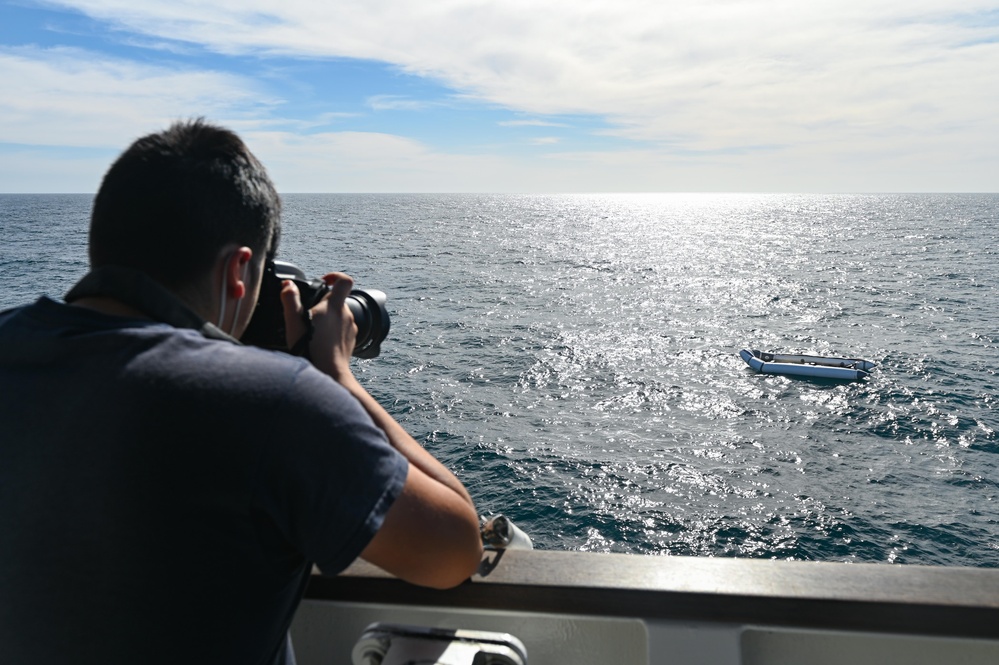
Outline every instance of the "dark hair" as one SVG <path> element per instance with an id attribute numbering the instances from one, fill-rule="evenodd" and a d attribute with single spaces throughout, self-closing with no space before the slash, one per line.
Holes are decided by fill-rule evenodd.
<path id="1" fill-rule="evenodd" d="M 235 133 L 199 119 L 176 123 L 166 130 L 137 139 L 110 167 L 95 198 L 91 219 L 89 246 L 91 266 L 118 265 L 141 270 L 169 288 L 184 288 L 195 284 L 207 274 L 220 250 L 231 242 L 274 256 L 280 234 L 280 200 L 264 168 Z"/>

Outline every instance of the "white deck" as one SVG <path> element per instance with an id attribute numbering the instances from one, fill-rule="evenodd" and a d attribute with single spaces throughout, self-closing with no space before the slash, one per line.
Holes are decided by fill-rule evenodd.
<path id="1" fill-rule="evenodd" d="M 419 589 L 390 578 L 362 562 L 338 578 L 315 577 L 292 630 L 299 665 L 349 665 L 351 646 L 367 625 L 375 621 L 507 632 L 524 642 L 531 665 L 615 665 L 674 664 L 753 665 L 770 664 L 999 663 L 999 571 L 911 566 L 815 563 L 507 551 L 491 574 L 446 592 Z"/>

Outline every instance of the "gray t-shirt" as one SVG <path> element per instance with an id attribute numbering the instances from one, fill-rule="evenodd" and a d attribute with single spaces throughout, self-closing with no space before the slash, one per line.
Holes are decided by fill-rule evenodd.
<path id="1" fill-rule="evenodd" d="M 35 304 L 0 314 L 0 639 L 5 661 L 22 663 L 268 663 L 282 660 L 285 636 L 313 562 L 330 575 L 345 568 L 370 541 L 405 482 L 408 464 L 345 389 L 301 359 L 213 339 L 161 323 L 112 317 L 42 298 Z"/>

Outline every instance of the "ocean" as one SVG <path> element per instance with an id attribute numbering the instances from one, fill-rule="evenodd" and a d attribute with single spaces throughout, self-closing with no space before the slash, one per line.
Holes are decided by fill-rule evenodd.
<path id="1" fill-rule="evenodd" d="M 280 256 L 314 275 L 337 269 L 353 274 L 359 286 L 386 291 L 393 328 L 377 359 L 355 361 L 359 379 L 418 440 L 459 474 L 484 515 L 503 513 L 529 534 L 540 549 L 990 567 L 999 565 L 999 195 L 681 195 L 299 195 L 287 195 Z M 43 293 L 60 298 L 85 271 L 89 195 L 0 195 L 0 309 L 30 302 Z M 737 355 L 742 348 L 869 358 L 879 364 L 868 380 L 848 382 L 757 375 Z"/>

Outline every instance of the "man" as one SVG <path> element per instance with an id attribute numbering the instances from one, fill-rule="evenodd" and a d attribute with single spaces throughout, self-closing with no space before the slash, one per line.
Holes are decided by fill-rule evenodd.
<path id="1" fill-rule="evenodd" d="M 266 260 L 275 256 L 279 233 L 280 201 L 265 171 L 234 133 L 197 120 L 137 140 L 109 169 L 94 202 L 89 243 L 92 271 L 60 303 L 47 299 L 0 314 L 0 652 L 8 663 L 293 663 L 286 635 L 313 563 L 333 575 L 359 555 L 405 580 L 442 589 L 471 576 L 482 555 L 476 510 L 462 483 L 405 432 L 354 378 L 349 364 L 357 330 L 344 303 L 353 282 L 344 274 L 325 275 L 332 293 L 311 311 L 310 360 L 238 344 L 256 306 Z M 290 349 L 307 333 L 297 288 L 287 281 L 281 292 Z"/>

